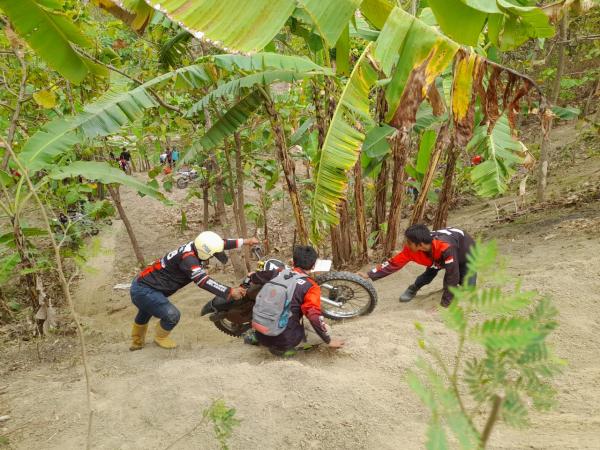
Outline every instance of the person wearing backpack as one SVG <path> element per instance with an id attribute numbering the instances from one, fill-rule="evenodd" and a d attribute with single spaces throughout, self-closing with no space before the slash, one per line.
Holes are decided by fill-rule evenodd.
<path id="1" fill-rule="evenodd" d="M 278 356 L 292 356 L 297 346 L 307 339 L 307 332 L 311 333 L 310 329 L 303 324 L 303 316 L 307 319 L 317 336 L 331 348 L 337 349 L 345 345 L 342 340 L 331 338 L 325 324 L 321 311 L 321 293 L 320 286 L 306 273 L 314 267 L 317 259 L 317 251 L 311 246 L 295 246 L 293 254 L 293 268 L 278 269 L 256 272 L 250 276 L 250 282 L 264 285 L 257 296 L 253 311 L 252 332 L 245 337 L 245 343 L 266 346 L 274 354 Z"/>

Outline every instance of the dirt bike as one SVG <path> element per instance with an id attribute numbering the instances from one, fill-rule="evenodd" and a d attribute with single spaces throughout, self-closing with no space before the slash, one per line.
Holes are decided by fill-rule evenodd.
<path id="1" fill-rule="evenodd" d="M 333 320 L 341 320 L 369 314 L 373 311 L 377 303 L 377 294 L 372 283 L 351 272 L 323 272 L 313 278 L 321 288 L 321 308 L 324 316 Z M 210 319 L 220 331 L 232 336 L 239 337 L 251 328 L 252 313 L 256 297 L 263 285 L 251 283 L 248 276 L 240 284 L 247 289 L 245 296 L 239 300 L 230 300 L 220 297 L 215 297 L 204 305 L 201 311 L 201 316 L 209 314 Z M 256 246 L 252 250 L 258 260 L 257 271 L 264 270 L 283 269 L 287 267 L 282 261 L 275 259 L 264 259 L 261 248 Z"/>
<path id="2" fill-rule="evenodd" d="M 179 189 L 185 189 L 188 185 L 191 180 L 196 179 L 198 175 L 197 171 L 192 169 L 193 170 L 181 170 L 177 172 L 177 176 L 176 184 Z"/>

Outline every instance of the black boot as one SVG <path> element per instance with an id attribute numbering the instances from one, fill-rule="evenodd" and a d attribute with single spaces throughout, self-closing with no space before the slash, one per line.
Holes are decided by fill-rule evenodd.
<path id="1" fill-rule="evenodd" d="M 414 284 L 412 285 L 411 285 L 403 292 L 399 298 L 400 303 L 401 302 L 410 302 L 416 295 L 418 291 L 418 289 Z"/>

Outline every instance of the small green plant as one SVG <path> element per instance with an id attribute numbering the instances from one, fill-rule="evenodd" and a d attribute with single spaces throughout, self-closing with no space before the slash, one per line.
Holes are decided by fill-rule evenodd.
<path id="1" fill-rule="evenodd" d="M 222 399 L 214 401 L 203 413 L 203 418 L 208 418 L 213 424 L 213 428 L 216 438 L 219 443 L 222 450 L 228 450 L 227 440 L 231 437 L 233 430 L 240 422 L 235 416 L 236 411 L 235 408 L 229 408 Z"/>
<path id="2" fill-rule="evenodd" d="M 485 279 L 485 287 L 463 286 L 453 289 L 454 299 L 450 307 L 441 312 L 445 325 L 457 334 L 458 346 L 452 358 L 444 354 L 427 337 L 421 324 L 415 324 L 420 335 L 419 346 L 427 353 L 427 358 L 420 358 L 417 363 L 418 371 L 409 371 L 408 384 L 430 411 L 431 417 L 427 434 L 427 449 L 448 449 L 447 428 L 453 433 L 462 449 L 485 448 L 494 426 L 499 420 L 513 427 L 528 427 L 528 410 L 530 405 L 537 410 L 547 410 L 554 404 L 555 390 L 548 381 L 561 370 L 564 362 L 552 355 L 545 338 L 557 327 L 556 317 L 557 312 L 548 298 L 542 298 L 537 292 L 522 290 L 518 281 L 513 289 L 506 288 L 510 281 L 499 268 L 496 243 L 477 244 L 469 257 L 469 273 L 466 279 L 476 273 Z M 467 360 L 467 355 L 476 355 Z"/>

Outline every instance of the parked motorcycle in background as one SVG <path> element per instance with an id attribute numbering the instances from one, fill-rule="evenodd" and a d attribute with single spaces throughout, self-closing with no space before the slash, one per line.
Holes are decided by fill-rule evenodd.
<path id="1" fill-rule="evenodd" d="M 198 177 L 197 171 L 193 169 L 189 170 L 178 170 L 176 174 L 176 184 L 179 189 L 184 189 L 188 186 L 190 182 Z"/>

